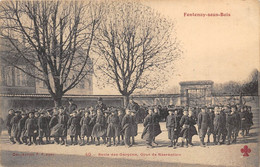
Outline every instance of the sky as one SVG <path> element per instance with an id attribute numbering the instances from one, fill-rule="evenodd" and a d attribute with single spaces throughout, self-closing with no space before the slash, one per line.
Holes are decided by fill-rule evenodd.
<path id="1" fill-rule="evenodd" d="M 202 0 L 187 0 L 183 1 L 171 0 L 165 0 L 157 1 L 148 0 L 142 3 L 161 13 L 165 17 L 175 22 L 175 31 L 183 52 L 180 59 L 174 63 L 176 71 L 172 77 L 166 84 L 161 86 L 161 90 L 174 86 L 178 86 L 180 81 L 203 80 L 211 80 L 215 83 L 221 83 L 229 81 L 241 81 L 246 79 L 253 69 L 257 68 L 259 71 L 259 17 L 258 8 L 259 2 L 256 0 L 231 0 L 227 1 L 221 0 L 210 1 Z M 101 89 L 95 85 L 96 79 L 94 79 L 94 94 L 118 94 L 117 90 L 109 86 L 103 89 Z M 213 13 L 223 13 L 228 16 L 207 16 L 207 15 Z M 201 16 L 192 16 L 195 14 L 199 14 Z M 206 14 L 203 18 L 202 14 Z M 172 92 L 164 92 L 168 93 Z"/>

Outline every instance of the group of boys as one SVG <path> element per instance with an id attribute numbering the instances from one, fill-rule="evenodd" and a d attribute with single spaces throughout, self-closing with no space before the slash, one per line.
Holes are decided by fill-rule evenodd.
<path id="1" fill-rule="evenodd" d="M 129 108 L 124 109 L 120 108 L 107 108 L 100 97 L 95 108 L 91 107 L 84 109 L 77 109 L 77 106 L 70 101 L 70 105 L 66 108 L 62 107 L 45 110 L 32 111 L 28 113 L 20 111 L 9 110 L 6 123 L 11 143 L 25 144 L 29 146 L 33 144 L 38 145 L 54 143 L 64 145 L 86 145 L 93 144 L 100 145 L 100 137 L 103 141 L 110 148 L 113 139 L 113 145 L 123 145 L 130 147 L 135 144 L 135 136 L 137 136 L 137 127 L 136 110 Z M 214 144 L 218 145 L 226 143 L 227 144 L 235 143 L 240 129 L 242 136 L 249 135 L 249 130 L 253 123 L 252 119 L 253 117 L 250 106 L 244 106 L 237 108 L 237 105 L 229 106 L 202 107 L 198 110 L 193 108 L 185 108 L 183 112 L 179 112 L 183 109 L 169 109 L 169 114 L 166 119 L 166 126 L 170 143 L 169 147 L 177 148 L 178 138 L 182 138 L 180 146 L 193 146 L 192 139 L 193 136 L 199 134 L 200 140 L 200 146 L 205 147 L 210 141 L 210 135 L 213 134 Z M 159 145 L 155 141 L 155 137 L 162 133 L 159 122 L 161 121 L 158 107 L 153 108 L 149 107 L 148 113 L 143 122 L 144 129 L 141 138 L 146 141 L 147 147 L 151 148 L 155 145 Z M 206 135 L 208 135 L 207 143 L 203 142 Z M 70 143 L 67 142 L 67 136 L 71 137 Z M 197 123 L 198 132 L 195 126 Z M 43 141 L 44 136 L 47 139 Z M 88 140 L 85 142 L 85 136 Z"/>
<path id="2" fill-rule="evenodd" d="M 178 114 L 178 110 L 169 110 L 169 114 L 166 120 L 166 127 L 168 131 L 168 137 L 172 143 L 168 146 L 175 148 L 180 136 L 182 140 L 181 146 L 183 147 L 186 140 L 185 147 L 193 146 L 192 141 L 192 136 L 199 134 L 200 142 L 200 146 L 205 147 L 210 141 L 210 135 L 213 134 L 213 143 L 216 145 L 224 144 L 225 143 L 228 145 L 232 143 L 236 143 L 239 132 L 241 129 L 241 134 L 243 138 L 249 134 L 250 127 L 253 125 L 253 116 L 250 106 L 243 106 L 241 107 L 234 105 L 230 106 L 222 106 L 208 107 L 204 106 L 196 110 L 192 108 L 184 109 L 183 116 L 182 114 Z M 206 134 L 208 137 L 207 143 L 204 142 Z M 196 123 L 198 127 L 198 132 L 195 127 Z"/>

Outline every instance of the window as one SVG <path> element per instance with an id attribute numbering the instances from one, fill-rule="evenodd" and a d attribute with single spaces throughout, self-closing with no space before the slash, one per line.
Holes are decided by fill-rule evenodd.
<path id="1" fill-rule="evenodd" d="M 16 68 L 15 69 L 15 86 L 27 86 L 27 82 L 28 78 L 26 74 L 22 71 Z M 22 66 L 18 66 L 24 70 L 26 70 L 26 66 L 24 65 Z"/>
<path id="2" fill-rule="evenodd" d="M 11 66 L 7 66 L 5 69 L 5 75 L 6 85 L 8 86 L 12 86 L 13 84 L 13 68 Z"/>

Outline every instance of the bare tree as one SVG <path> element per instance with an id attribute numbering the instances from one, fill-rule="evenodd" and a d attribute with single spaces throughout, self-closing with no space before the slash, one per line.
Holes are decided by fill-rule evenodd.
<path id="1" fill-rule="evenodd" d="M 63 2 L 58 0 L 42 1 L 8 1 L 3 1 L 0 6 L 1 30 L 0 34 L 2 39 L 10 43 L 2 53 L 8 56 L 1 56 L 1 60 L 11 65 L 37 80 L 44 82 L 55 103 L 55 107 L 61 105 L 61 98 L 65 93 L 76 86 L 91 70 L 88 66 L 88 62 L 95 33 L 100 23 L 102 11 L 99 5 L 92 2 L 76 1 L 67 1 Z M 16 64 L 21 60 L 25 62 L 31 70 L 25 70 Z"/>
<path id="2" fill-rule="evenodd" d="M 100 56 L 101 62 L 97 68 L 103 73 L 100 78 L 104 80 L 109 84 L 113 84 L 124 97 L 124 105 L 127 106 L 129 102 L 129 97 L 135 90 L 148 89 L 155 89 L 163 83 L 163 81 L 167 81 L 167 79 L 163 78 L 164 70 L 166 70 L 180 54 L 180 52 L 176 38 L 173 34 L 174 30 L 173 23 L 169 21 L 158 13 L 148 7 L 136 2 L 120 2 L 116 1 L 109 4 L 106 11 L 106 15 L 98 30 L 98 37 L 96 45 L 97 49 L 96 51 Z"/>

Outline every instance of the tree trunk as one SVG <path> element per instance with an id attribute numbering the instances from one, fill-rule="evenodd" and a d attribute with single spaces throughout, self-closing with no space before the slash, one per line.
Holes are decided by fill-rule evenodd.
<path id="1" fill-rule="evenodd" d="M 127 108 L 129 103 L 129 95 L 123 95 L 124 97 L 124 108 Z"/>
<path id="2" fill-rule="evenodd" d="M 63 98 L 61 97 L 55 97 L 53 98 L 54 102 L 54 106 L 56 107 L 60 107 L 62 104 L 61 99 Z"/>

